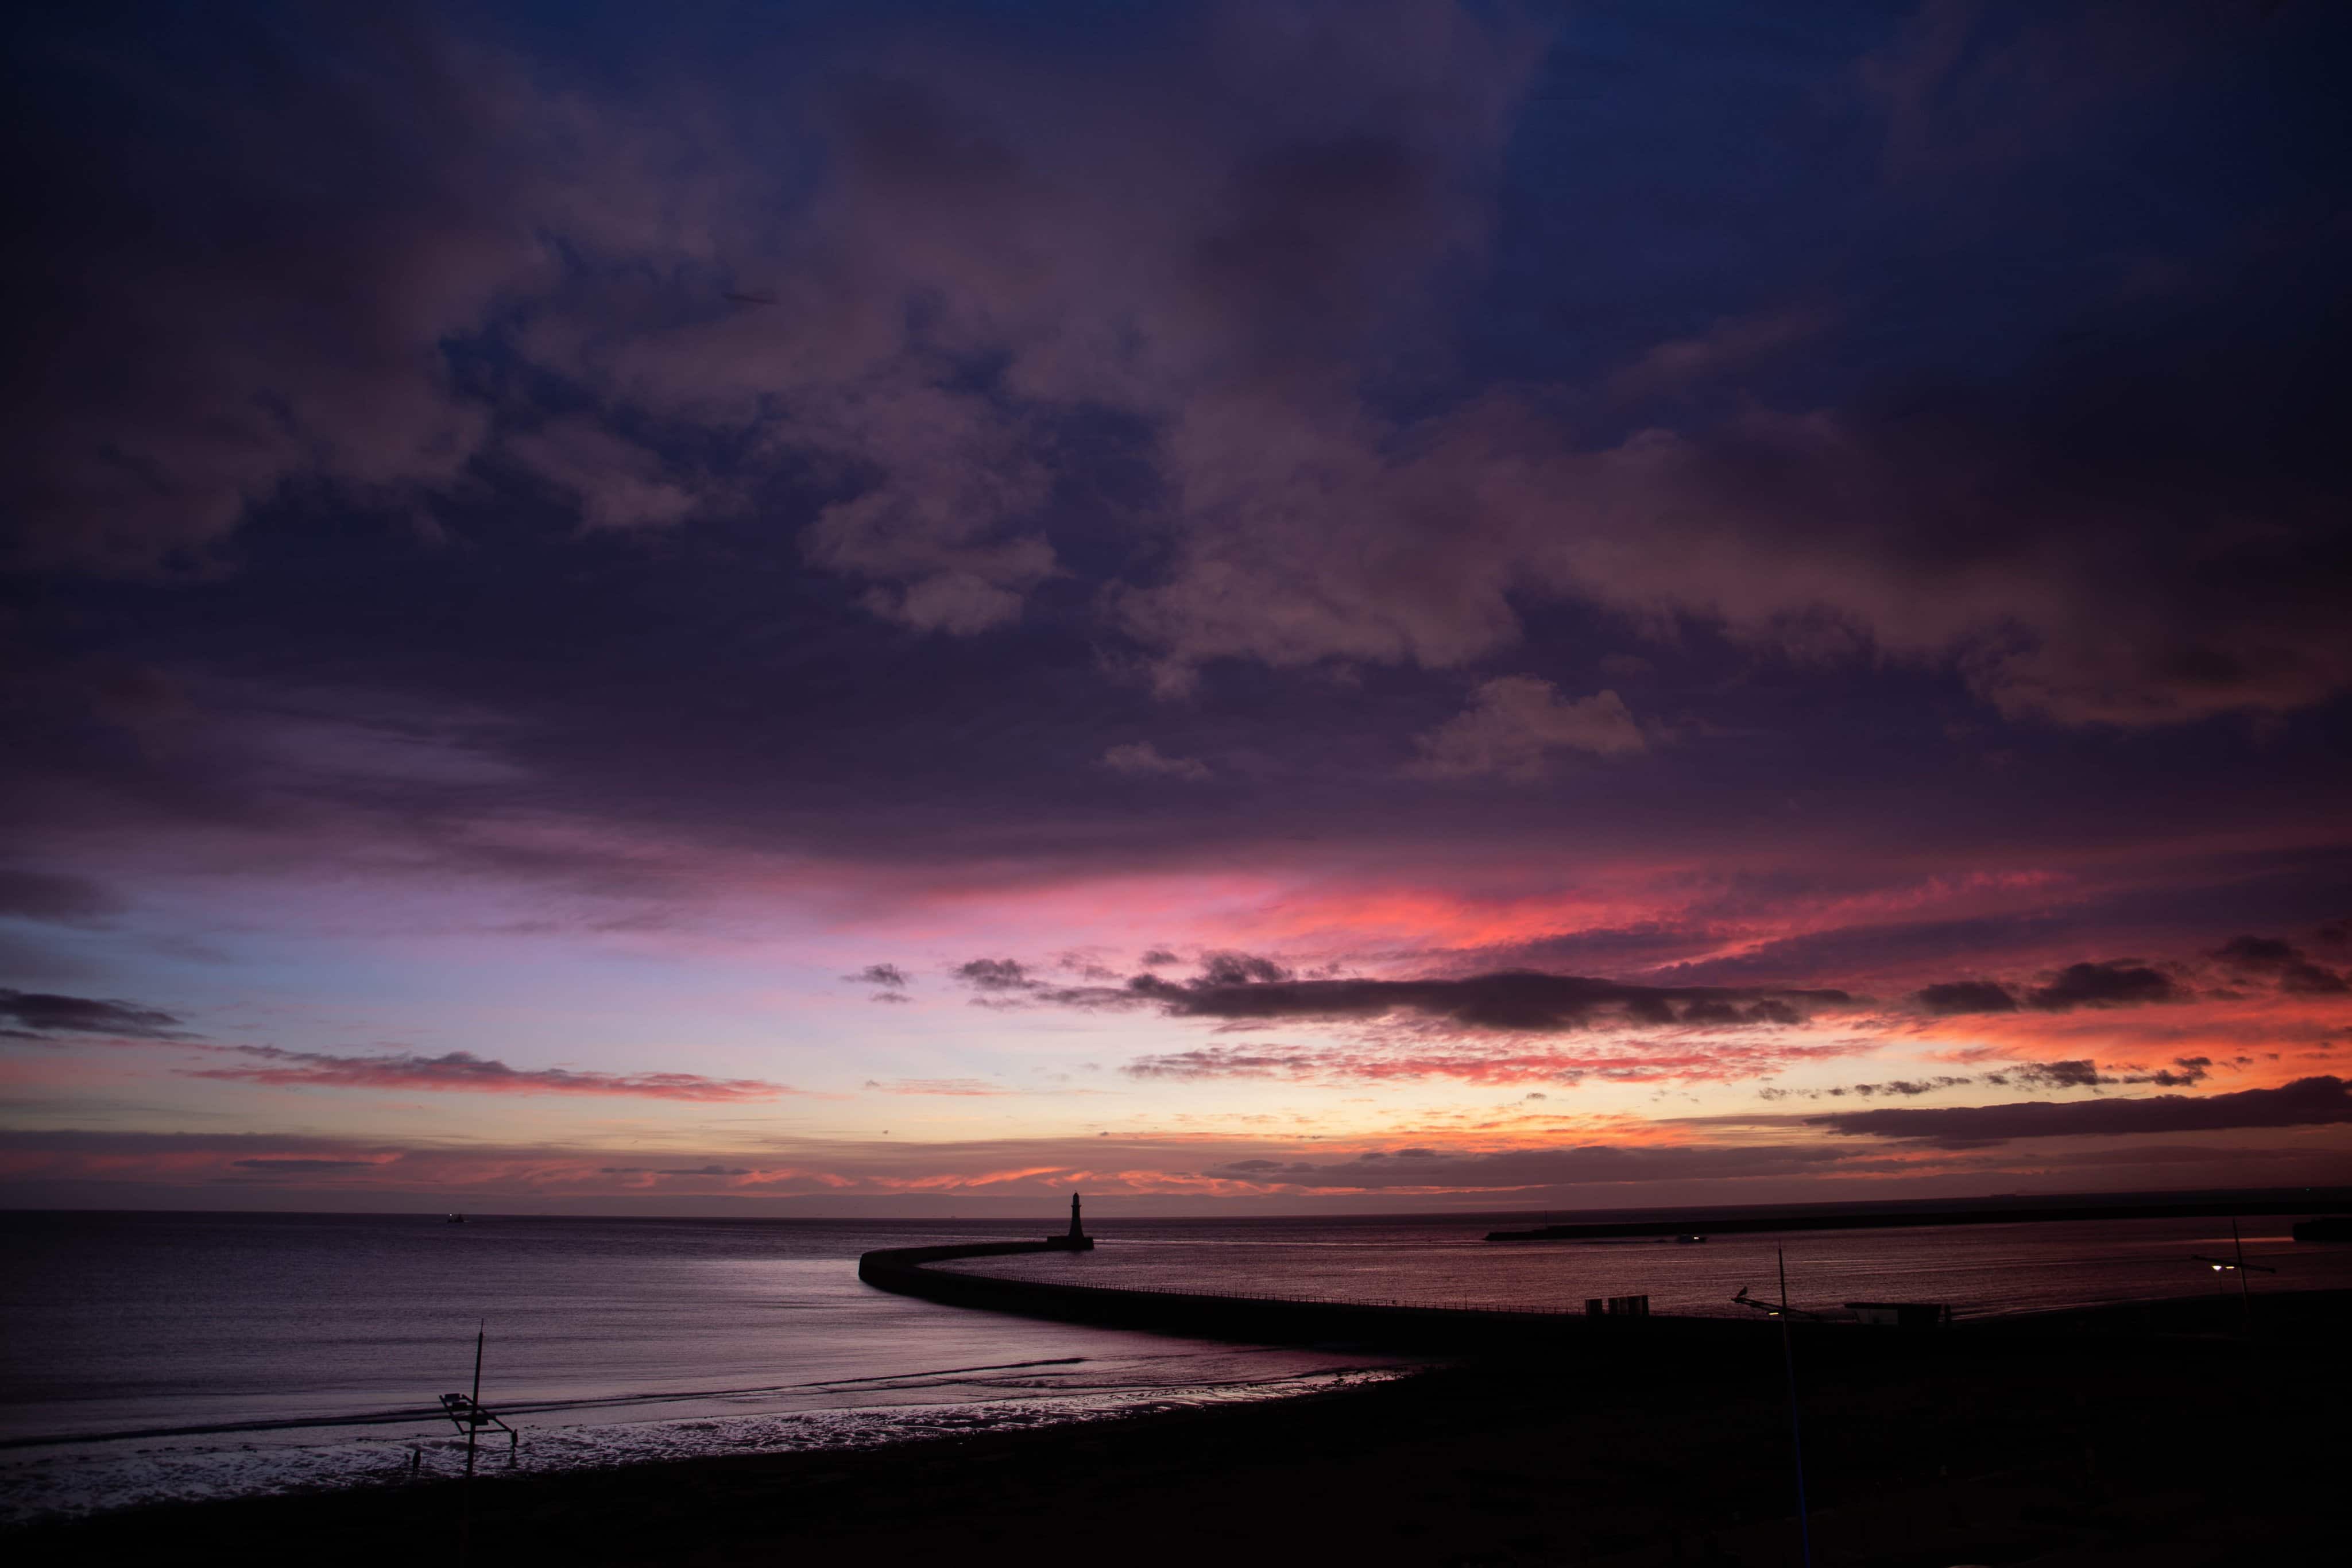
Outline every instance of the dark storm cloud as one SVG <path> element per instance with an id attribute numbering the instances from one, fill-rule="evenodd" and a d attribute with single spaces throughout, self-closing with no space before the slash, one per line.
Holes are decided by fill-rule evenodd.
<path id="1" fill-rule="evenodd" d="M 809 561 L 867 587 L 867 608 L 907 626 L 961 636 L 1008 625 L 1080 563 L 1049 527 L 1066 428 L 1108 408 L 1148 433 L 1132 452 L 1169 504 L 1148 513 L 1155 569 L 1096 580 L 1111 622 L 1175 685 L 1215 659 L 1462 665 L 1512 644 L 1529 599 L 1697 619 L 1772 649 L 1878 651 L 1951 669 L 2010 714 L 2136 726 L 2313 704 L 2352 677 L 2336 454 L 2345 392 L 2317 368 L 2341 356 L 2339 231 L 2281 221 L 2179 283 L 2031 313 L 2048 346 L 2003 378 L 1890 369 L 1887 392 L 1844 374 L 1843 404 L 1705 406 L 1624 438 L 1566 427 L 1542 399 L 1450 383 L 1405 419 L 1368 391 L 1449 306 L 1514 201 L 1505 152 L 1549 38 L 1460 6 L 1402 3 L 1285 12 L 1235 5 L 1184 26 L 1093 35 L 1099 56 L 1048 70 L 970 29 L 909 20 L 808 97 L 813 199 L 785 206 L 730 106 L 604 102 L 420 23 L 258 22 L 162 30 L 142 48 L 36 27 L 26 50 L 38 177 L 16 296 L 50 329 L 15 390 L 26 548 L 38 558 L 138 566 L 221 538 L 291 483 L 321 477 L 398 506 L 495 473 L 572 507 L 589 528 L 677 526 L 762 475 L 712 476 L 660 451 L 754 427 L 767 453 L 858 476 L 800 538 Z M 2265 90 L 2308 91 L 2288 44 L 2232 32 L 2189 49 L 2176 20 L 2135 24 L 2166 48 L 2061 47 L 2007 12 L 1965 24 L 1978 58 L 2062 57 L 2067 79 L 2114 81 L 2160 56 L 2268 180 L 2292 186 L 2299 150 L 2273 148 Z M 1953 99 L 1909 86 L 1883 101 L 1906 148 L 1941 145 Z M 1753 355 L 1690 355 L 1687 302 L 1630 361 L 1720 375 Z M 2089 95 L 2125 147 L 2167 148 L 2175 124 L 2135 94 Z M 509 400 L 452 344 L 580 390 L 559 408 Z M 2106 205 L 2083 203 L 2044 243 L 2134 249 Z M 1877 26 L 1832 72 L 1907 56 Z M 2240 190 L 2193 186 L 2181 210 L 2230 209 Z M 724 302 L 744 267 L 762 272 L 753 313 Z M 1716 332 L 1762 352 L 1804 333 Z M 1551 363 L 1551 378 L 1622 374 L 1623 367 Z M 1762 308 L 1738 320 L 1812 321 L 1807 310 Z M 1809 188 L 1801 198 L 1837 213 L 1856 197 Z M 1918 59 L 1871 79 L 1918 83 Z"/>
<path id="2" fill-rule="evenodd" d="M 2042 1011 L 2063 1012 L 2080 1007 L 2116 1008 L 2189 1000 L 2190 992 L 2168 973 L 2136 959 L 2078 962 L 2065 967 L 2042 984 L 2027 986 L 1978 979 L 1934 983 L 1916 991 L 1914 1000 L 1926 1012 L 1938 1017 L 2018 1011 L 2021 1006 Z"/>
<path id="3" fill-rule="evenodd" d="M 1327 513 L 1252 514 L 1252 532 L 1202 530 L 1174 579 L 1146 590 L 1136 632 L 1180 658 L 1355 656 L 1449 664 L 1494 653 L 1518 634 L 1507 595 L 1520 583 L 1627 610 L 1665 602 L 1752 643 L 1815 658 L 1872 651 L 1955 668 L 2000 712 L 2073 724 L 2160 725 L 2234 710 L 2284 711 L 2323 701 L 2352 681 L 2352 634 L 2330 609 L 2352 589 L 2352 548 L 2335 496 L 2345 477 L 2324 433 L 2346 417 L 2345 393 L 2316 380 L 2314 367 L 2352 344 L 2341 323 L 2321 315 L 2329 346 L 2314 358 L 2304 335 L 2322 303 L 2323 262 L 2309 254 L 2297 284 L 2310 309 L 2282 325 L 2247 321 L 2237 299 L 2256 264 L 2200 317 L 2094 325 L 2011 382 L 1906 389 L 1832 414 L 1756 413 L 1687 435 L 1649 431 L 1619 447 L 1570 454 L 1541 416 L 1494 402 L 1453 416 L 1402 461 L 1351 452 L 1346 503 Z M 1480 529 L 1441 556 L 1439 571 L 1405 575 L 1438 494 L 1487 497 Z M 1322 612 L 1313 643 L 1276 607 L 1305 600 Z M 2212 531 L 2242 507 L 2267 520 L 2262 537 Z M 1538 475 L 1516 488 L 1496 485 L 1497 473 Z M 2312 235 L 2312 253 L 2341 246 Z"/>
<path id="4" fill-rule="evenodd" d="M 2213 956 L 2233 966 L 2258 968 L 2279 968 L 2303 959 L 2304 954 L 2284 940 L 2244 935 L 2233 938 L 2213 953 Z"/>
<path id="5" fill-rule="evenodd" d="M 112 349 L 91 361 L 172 367 L 132 388 L 106 378 L 21 400 L 58 427 L 23 432 L 47 465 L 43 551 L 123 561 L 220 536 L 258 499 L 321 472 L 379 496 L 506 486 L 565 496 L 593 533 L 614 497 L 637 497 L 640 521 L 679 528 L 709 484 L 640 471 L 656 428 L 683 448 L 751 427 L 750 449 L 830 464 L 854 495 L 803 497 L 769 553 L 806 552 L 897 622 L 957 635 L 1012 624 L 1066 583 L 1171 676 L 1229 656 L 1289 665 L 1337 657 L 1450 667 L 1507 645 L 1524 630 L 1513 595 L 1688 615 L 1777 646 L 1818 620 L 1954 667 L 2021 703 L 2082 706 L 2081 643 L 2138 649 L 2184 622 L 2140 579 L 2188 570 L 2162 550 L 2160 565 L 2094 570 L 2134 498 L 2065 511 L 2073 471 L 2023 487 L 2049 501 L 2030 521 L 2005 523 L 2006 475 L 2068 462 L 2075 403 L 1944 387 L 1919 419 L 1881 395 L 1722 428 L 1703 407 L 1629 444 L 1560 428 L 1468 376 L 1432 393 L 1430 420 L 1400 426 L 1355 389 L 1392 364 L 1490 243 L 1492 214 L 1549 199 L 1503 183 L 1517 113 L 1549 40 L 1445 5 L 1308 8 L 1276 24 L 1244 5 L 1170 35 L 1102 36 L 1087 70 L 1041 68 L 1003 45 L 912 18 L 809 101 L 818 200 L 803 208 L 749 199 L 722 94 L 693 139 L 650 106 L 533 89 L 533 71 L 416 25 L 402 34 L 317 19 L 299 37 L 248 24 L 196 41 L 219 78 L 268 84 L 215 121 L 168 93 L 147 115 L 92 130 L 58 90 L 36 104 L 89 167 L 40 191 L 81 247 L 37 280 L 41 319 L 96 324 Z M 1122 458 L 1149 473 L 1150 549 L 1113 571 L 1055 538 L 1068 429 L 1108 403 L 1140 433 Z M 2313 578 L 2261 563 L 2310 544 L 2287 517 L 2197 579 L 2232 603 Z M 1849 491 L 1852 476 L 1902 474 L 1915 446 L 1982 480 L 1925 512 L 1915 484 Z M 756 313 L 723 307 L 721 256 L 777 272 Z M 1888 29 L 1876 26 L 1802 64 L 1844 79 Z M 1627 358 L 1691 341 L 1688 301 L 1651 300 L 1650 314 L 1677 323 Z M 2099 671 L 2115 706 L 2145 707 L 2135 672 Z M 2126 347 L 2168 331 L 2162 311 L 2115 326 Z M 551 382 L 571 389 L 558 415 L 513 390 Z M 1716 580 L 1710 562 L 1745 554 L 1779 564 Z M 515 373 L 467 380 L 453 345 Z M 516 564 L 535 585 L 572 580 L 554 559 Z M 2021 402 L 2048 419 L 2021 436 L 2001 412 Z M 2216 678 L 2200 702 L 2263 704 Z M 719 491 L 782 481 L 765 472 L 722 476 Z M 1003 360 L 1002 384 L 975 385 L 969 366 Z M 128 454 L 122 465 L 90 452 L 94 430 Z M 156 493 L 107 512 L 118 487 Z M 133 193 L 185 192 L 149 211 Z M 574 561 L 609 542 L 571 536 Z M 1958 594 L 1958 615 L 1913 613 Z M 2032 647 L 1981 630 L 2019 624 Z"/>
<path id="6" fill-rule="evenodd" d="M 24 1039 L 42 1039 L 56 1036 L 103 1036 L 168 1040 L 184 1038 L 180 1019 L 173 1014 L 121 1001 L 0 988 L 0 1035 Z"/>
<path id="7" fill-rule="evenodd" d="M 1917 991 L 1916 999 L 1926 1011 L 1937 1016 L 2016 1011 L 2018 1004 L 2014 992 L 1998 981 L 1965 980 L 1928 985 Z"/>
<path id="8" fill-rule="evenodd" d="M 2132 958 L 2096 962 L 2082 962 L 2064 967 L 2053 979 L 2027 992 L 2026 1004 L 2041 1010 L 2067 1011 L 2078 1007 L 2123 1007 L 2187 1000 L 2188 993 L 2168 974 Z"/>
<path id="9" fill-rule="evenodd" d="M 2352 1123 L 2352 1085 L 2335 1076 L 2314 1076 L 2273 1089 L 2254 1089 L 2193 1098 L 2177 1095 L 2076 1102 L 2027 1102 L 1976 1107 L 1876 1109 L 1835 1113 L 1810 1120 L 1840 1134 L 1922 1141 L 1948 1148 L 1969 1147 L 2021 1138 L 2156 1134 L 2293 1127 Z"/>
<path id="10" fill-rule="evenodd" d="M 1831 989 L 1773 990 L 1642 986 L 1590 977 L 1517 970 L 1468 977 L 1412 980 L 1259 978 L 1213 962 L 1202 976 L 1175 984 L 1147 974 L 1129 980 L 1127 994 L 1156 1003 L 1172 1016 L 1238 1020 L 1371 1019 L 1402 1012 L 1433 1018 L 1465 1030 L 1505 1032 L 1552 1032 L 1605 1026 L 1791 1023 L 1814 1009 L 1841 1008 L 1852 1000 L 1845 992 Z"/>
<path id="11" fill-rule="evenodd" d="M 2352 983 L 2341 973 L 2312 960 L 2305 951 L 2284 940 L 2247 935 L 2233 938 L 2211 956 L 2233 969 L 2271 977 L 2282 991 L 2304 995 L 2341 995 L 2352 991 Z"/>
<path id="12" fill-rule="evenodd" d="M 6 385 L 25 413 L 5 436 L 16 562 L 141 574 L 215 563 L 228 536 L 275 504 L 406 515 L 436 538 L 429 506 L 480 483 L 486 463 L 518 491 L 569 505 L 591 528 L 677 523 L 702 499 L 701 480 L 637 441 L 628 421 L 584 416 L 572 398 L 505 397 L 478 372 L 519 346 L 515 306 L 580 298 L 610 327 L 654 324 L 642 291 L 612 287 L 610 270 L 655 255 L 709 317 L 727 312 L 711 252 L 730 162 L 661 111 L 633 116 L 565 89 L 561 71 L 461 34 L 423 5 L 343 16 L 232 3 L 196 19 L 149 5 L 130 14 L 24 15 L 13 33 L 14 155 L 37 173 L 17 189 L 16 228 L 39 239 L 16 251 L 4 277 L 36 325 Z M 682 177 L 678 162 L 700 156 L 699 179 Z"/>
<path id="13" fill-rule="evenodd" d="M 477 327 L 498 289 L 525 278 L 545 256 L 531 227 L 557 191 L 525 171 L 503 87 L 415 19 L 378 19 L 349 26 L 225 9 L 199 23 L 156 11 L 116 33 L 24 20 L 13 48 L 20 138 L 11 162 L 29 172 L 17 190 L 19 246 L 5 277 L 33 327 L 24 351 L 11 357 L 6 474 L 19 558 L 141 570 L 215 543 L 290 478 L 331 476 L 382 493 L 449 482 L 483 437 L 485 417 L 457 396 L 438 340 Z"/>

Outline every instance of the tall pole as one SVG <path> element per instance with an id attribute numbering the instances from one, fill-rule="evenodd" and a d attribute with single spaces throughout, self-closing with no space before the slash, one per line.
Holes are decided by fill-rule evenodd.
<path id="1" fill-rule="evenodd" d="M 467 1568 L 470 1553 L 471 1484 L 476 1466 L 476 1450 L 478 1433 L 478 1398 L 486 1326 L 486 1320 L 478 1320 L 478 1338 L 470 1407 L 466 1411 L 467 1442 L 466 1478 L 461 1489 L 461 1517 L 457 1555 L 458 1568 Z"/>
<path id="2" fill-rule="evenodd" d="M 471 1396 L 473 1408 L 468 1414 L 467 1478 L 471 1479 L 475 1469 L 476 1441 L 478 1431 L 478 1404 L 484 1342 L 486 1335 L 486 1320 L 478 1320 L 478 1339 Z"/>
<path id="3" fill-rule="evenodd" d="M 1790 1334 L 1784 1249 L 1776 1248 L 1780 1296 L 1780 1318 L 1789 1395 L 1801 1553 L 1804 1568 L 1811 1568 L 1809 1514 L 1806 1500 L 1801 1441 L 1801 1427 Z"/>
<path id="4" fill-rule="evenodd" d="M 2250 1291 L 2243 1258 L 2242 1244 L 2238 1219 L 2232 1218 L 2232 1236 L 2237 1274 L 2241 1284 L 2243 1319 L 2242 1326 L 2245 1332 L 2251 1332 L 2251 1308 Z"/>

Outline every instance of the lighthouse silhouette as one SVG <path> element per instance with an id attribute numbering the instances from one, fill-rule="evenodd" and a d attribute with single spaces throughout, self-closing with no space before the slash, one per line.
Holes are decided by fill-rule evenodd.
<path id="1" fill-rule="evenodd" d="M 1074 1192 L 1071 1197 L 1071 1207 L 1069 1228 L 1065 1235 L 1045 1238 L 1045 1245 L 1051 1248 L 1075 1251 L 1094 1249 L 1095 1240 L 1084 1233 L 1081 1218 L 1081 1203 L 1079 1195 Z"/>

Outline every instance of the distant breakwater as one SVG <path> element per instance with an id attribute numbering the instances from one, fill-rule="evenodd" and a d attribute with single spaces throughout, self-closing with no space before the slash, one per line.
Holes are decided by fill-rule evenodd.
<path id="1" fill-rule="evenodd" d="M 2344 1189 L 2326 1189 L 2315 1195 L 2267 1197 L 2256 1205 L 2242 1197 L 2164 1203 L 2057 1204 L 2045 1201 L 1960 1207 L 1918 1207 L 1882 1206 L 1790 1214 L 1738 1214 L 1551 1224 L 1526 1229 L 1490 1231 L 1485 1239 L 1498 1242 L 1603 1239 L 2030 1223 L 2186 1218 L 2231 1218 L 2252 1214 L 2328 1214 L 2348 1206 Z"/>
<path id="2" fill-rule="evenodd" d="M 1778 1341 L 1779 1320 L 1675 1316 L 1589 1316 L 1581 1311 L 1535 1312 L 1073 1284 L 936 1270 L 937 1262 L 1057 1251 L 1050 1242 L 1018 1241 L 885 1249 L 861 1255 L 858 1277 L 874 1288 L 950 1305 L 1053 1320 L 1241 1343 L 1338 1344 L 1429 1354 L 1582 1355 L 1612 1361 L 1633 1355 L 1641 1365 L 1682 1376 L 1706 1376 L 1746 1363 Z M 2038 1345 L 2074 1355 L 2086 1334 L 2104 1339 L 2281 1333 L 2339 1332 L 2352 1308 L 2352 1291 L 2326 1290 L 2257 1293 L 2250 1306 L 2224 1294 L 2143 1301 L 1970 1321 L 1927 1330 L 1794 1319 L 1788 1329 L 1807 1355 L 1847 1361 L 1982 1354 L 2007 1357 Z"/>
<path id="3" fill-rule="evenodd" d="M 1495 1352 L 1638 1343 L 1658 1348 L 1752 1343 L 1771 1323 L 1737 1319 L 1587 1316 L 1581 1312 L 1532 1312 L 1069 1284 L 935 1270 L 931 1264 L 971 1259 L 1039 1253 L 1055 1249 L 1043 1242 L 1001 1242 L 887 1249 L 863 1254 L 858 1277 L 875 1288 L 948 1304 L 1069 1322 L 1215 1339 L 1273 1343 L 1352 1343 L 1409 1351 Z"/>

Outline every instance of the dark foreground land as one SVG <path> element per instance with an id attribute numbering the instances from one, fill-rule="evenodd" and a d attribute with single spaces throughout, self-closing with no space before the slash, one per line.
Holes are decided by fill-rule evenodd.
<path id="1" fill-rule="evenodd" d="M 483 1564 L 1000 1563 L 1796 1563 L 1787 1389 L 1776 1334 L 1680 1364 L 1615 1348 L 1601 1365 L 1538 1357 L 1465 1364 L 1385 1385 L 1259 1406 L 1151 1415 L 1113 1424 L 971 1436 L 856 1454 L 751 1456 L 583 1473 L 488 1479 L 474 1488 L 467 1560 Z M 2050 1333 L 1853 1331 L 1800 1349 L 1814 1562 L 1821 1564 L 2181 1565 L 2347 1561 L 2350 1293 L 2256 1297 L 2252 1334 L 2241 1337 L 2232 1300 L 2075 1315 Z M 409 1564 L 457 1559 L 463 1499 L 456 1483 L 153 1509 L 14 1531 L 0 1542 L 21 1563 Z"/>

